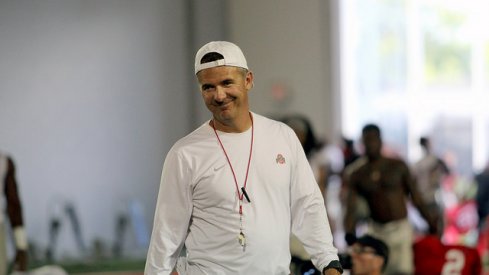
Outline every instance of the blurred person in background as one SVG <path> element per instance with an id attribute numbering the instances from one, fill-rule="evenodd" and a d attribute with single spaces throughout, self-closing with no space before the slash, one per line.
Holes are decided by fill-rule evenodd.
<path id="1" fill-rule="evenodd" d="M 477 183 L 476 202 L 478 217 L 479 217 L 478 224 L 478 232 L 479 230 L 477 248 L 480 254 L 482 259 L 486 264 L 486 269 L 484 274 L 489 274 L 489 164 L 488 162 L 483 171 L 479 173 L 474 177 Z"/>
<path id="2" fill-rule="evenodd" d="M 0 173 L 1 179 L 0 183 L 4 198 L 0 198 L 6 202 L 6 210 L 7 216 L 5 217 L 3 210 L 0 214 L 0 275 L 4 275 L 7 274 L 8 263 L 7 262 L 7 231 L 6 225 L 11 224 L 15 248 L 15 258 L 14 258 L 12 271 L 27 271 L 27 249 L 28 247 L 26 233 L 24 227 L 21 203 L 19 196 L 15 174 L 15 166 L 13 161 L 7 154 L 0 153 Z M 9 222 L 5 221 L 8 217 Z"/>
<path id="3" fill-rule="evenodd" d="M 342 137 L 342 149 L 344 157 L 344 167 L 346 167 L 350 164 L 352 163 L 360 157 L 355 148 L 353 140 L 346 137 Z"/>
<path id="4" fill-rule="evenodd" d="M 450 168 L 451 173 L 445 177 L 442 183 L 441 193 L 441 201 L 443 202 L 444 218 L 442 239 L 444 244 L 447 244 L 475 246 L 477 242 L 478 228 L 479 219 L 477 211 L 476 199 L 477 185 L 473 176 L 469 177 L 461 173 L 457 172 L 456 163 L 458 158 L 456 153 L 448 149 L 443 157 Z"/>
<path id="5" fill-rule="evenodd" d="M 414 270 L 412 244 L 413 246 L 413 229 L 408 218 L 407 199 L 410 198 L 428 224 L 432 233 L 437 232 L 437 225 L 436 218 L 432 217 L 421 197 L 407 164 L 403 160 L 387 157 L 381 154 L 382 146 L 381 130 L 376 124 L 366 124 L 362 130 L 362 141 L 365 148 L 365 155 L 346 168 L 344 178 L 347 190 L 347 207 L 344 224 L 346 241 L 349 245 L 355 240 L 357 220 L 356 216 L 357 202 L 359 197 L 363 198 L 368 205 L 369 213 L 369 218 L 367 230 L 368 234 L 385 242 L 389 248 L 390 252 L 385 274 L 412 274 Z"/>
<path id="6" fill-rule="evenodd" d="M 413 246 L 414 252 L 415 270 L 414 274 L 419 275 L 446 274 L 469 275 L 477 275 L 481 274 L 481 260 L 478 252 L 475 248 L 462 245 L 451 245 L 442 243 L 439 237 L 432 235 L 427 235 L 417 240 Z"/>
<path id="7" fill-rule="evenodd" d="M 342 263 L 345 268 L 351 271 L 350 273 L 354 275 L 381 275 L 388 263 L 389 249 L 385 243 L 379 239 L 368 235 L 363 235 L 362 237 L 355 239 L 349 248 L 346 256 L 342 258 Z"/>
<path id="8" fill-rule="evenodd" d="M 487 218 L 489 214 L 489 162 L 481 173 L 476 175 L 475 178 L 477 185 L 476 199 L 477 211 L 479 218 L 479 228 L 482 228 L 485 223 L 487 223 Z"/>
<path id="9" fill-rule="evenodd" d="M 444 177 L 450 173 L 450 170 L 443 160 L 433 153 L 431 141 L 428 137 L 424 136 L 418 140 L 423 152 L 423 157 L 412 165 L 412 170 L 416 178 L 419 190 L 424 200 L 431 215 L 439 218 L 438 223 L 439 230 L 443 230 L 443 203 L 441 200 L 440 194 L 441 184 Z"/>

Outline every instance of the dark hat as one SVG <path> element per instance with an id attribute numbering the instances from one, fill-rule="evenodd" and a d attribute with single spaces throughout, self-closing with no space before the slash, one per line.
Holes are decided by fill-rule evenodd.
<path id="1" fill-rule="evenodd" d="M 370 247 L 374 249 L 376 255 L 378 255 L 384 258 L 384 266 L 386 265 L 388 260 L 389 250 L 386 244 L 382 241 L 369 235 L 365 235 L 361 237 L 356 239 L 357 240 L 353 243 L 357 243 L 365 247 Z"/>

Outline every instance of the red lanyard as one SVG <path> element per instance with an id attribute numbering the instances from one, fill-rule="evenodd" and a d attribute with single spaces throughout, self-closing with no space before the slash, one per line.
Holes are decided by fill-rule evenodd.
<path id="1" fill-rule="evenodd" d="M 248 176 L 250 164 L 252 156 L 252 151 L 254 138 L 254 131 L 253 118 L 250 112 L 251 124 L 252 122 L 251 129 L 251 140 L 249 156 L 247 167 L 246 174 L 244 182 L 242 189 L 241 187 L 242 192 L 238 191 L 240 190 L 238 184 L 237 178 L 232 165 L 230 161 L 229 157 L 221 141 L 217 132 L 214 123 L 214 119 L 212 122 L 212 127 L 221 147 L 226 157 L 228 163 L 231 169 L 233 176 L 239 200 L 242 202 L 243 198 L 243 194 L 245 196 L 248 202 L 250 202 L 250 200 L 246 192 L 246 187 Z M 240 207 L 239 211 L 241 215 L 242 213 L 242 207 L 240 203 Z"/>
<path id="2" fill-rule="evenodd" d="M 214 120 L 212 120 L 212 127 L 222 149 L 225 155 L 232 172 L 234 180 L 239 201 L 239 214 L 240 226 L 239 230 L 238 239 L 239 244 L 243 247 L 243 252 L 245 251 L 246 245 L 246 240 L 245 235 L 243 232 L 243 207 L 242 209 L 243 196 L 246 197 L 247 201 L 250 202 L 249 198 L 246 191 L 246 187 L 248 176 L 249 169 L 252 155 L 254 131 L 253 118 L 250 112 L 249 114 L 251 119 L 251 140 L 249 156 L 244 183 L 241 189 L 243 193 L 240 193 L 236 175 L 228 155 L 221 141 L 217 132 L 214 124 Z"/>

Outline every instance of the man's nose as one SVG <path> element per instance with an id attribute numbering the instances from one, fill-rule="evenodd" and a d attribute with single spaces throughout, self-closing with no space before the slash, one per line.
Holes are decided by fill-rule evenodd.
<path id="1" fill-rule="evenodd" d="M 216 87 L 215 100 L 219 102 L 222 102 L 226 97 L 226 93 L 224 88 L 220 87 Z"/>

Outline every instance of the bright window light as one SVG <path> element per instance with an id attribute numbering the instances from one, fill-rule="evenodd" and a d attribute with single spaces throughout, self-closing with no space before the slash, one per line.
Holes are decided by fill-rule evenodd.
<path id="1" fill-rule="evenodd" d="M 470 177 L 487 165 L 489 154 L 489 54 L 489 33 L 484 26 L 489 26 L 489 1 L 477 0 L 460 1 L 456 0 L 341 0 L 340 5 L 340 30 L 342 118 L 344 136 L 359 139 L 361 129 L 366 123 L 375 122 L 381 127 L 386 145 L 408 161 L 413 162 L 421 157 L 417 139 L 424 135 L 431 137 L 435 151 L 449 160 L 452 167 L 458 174 Z"/>

